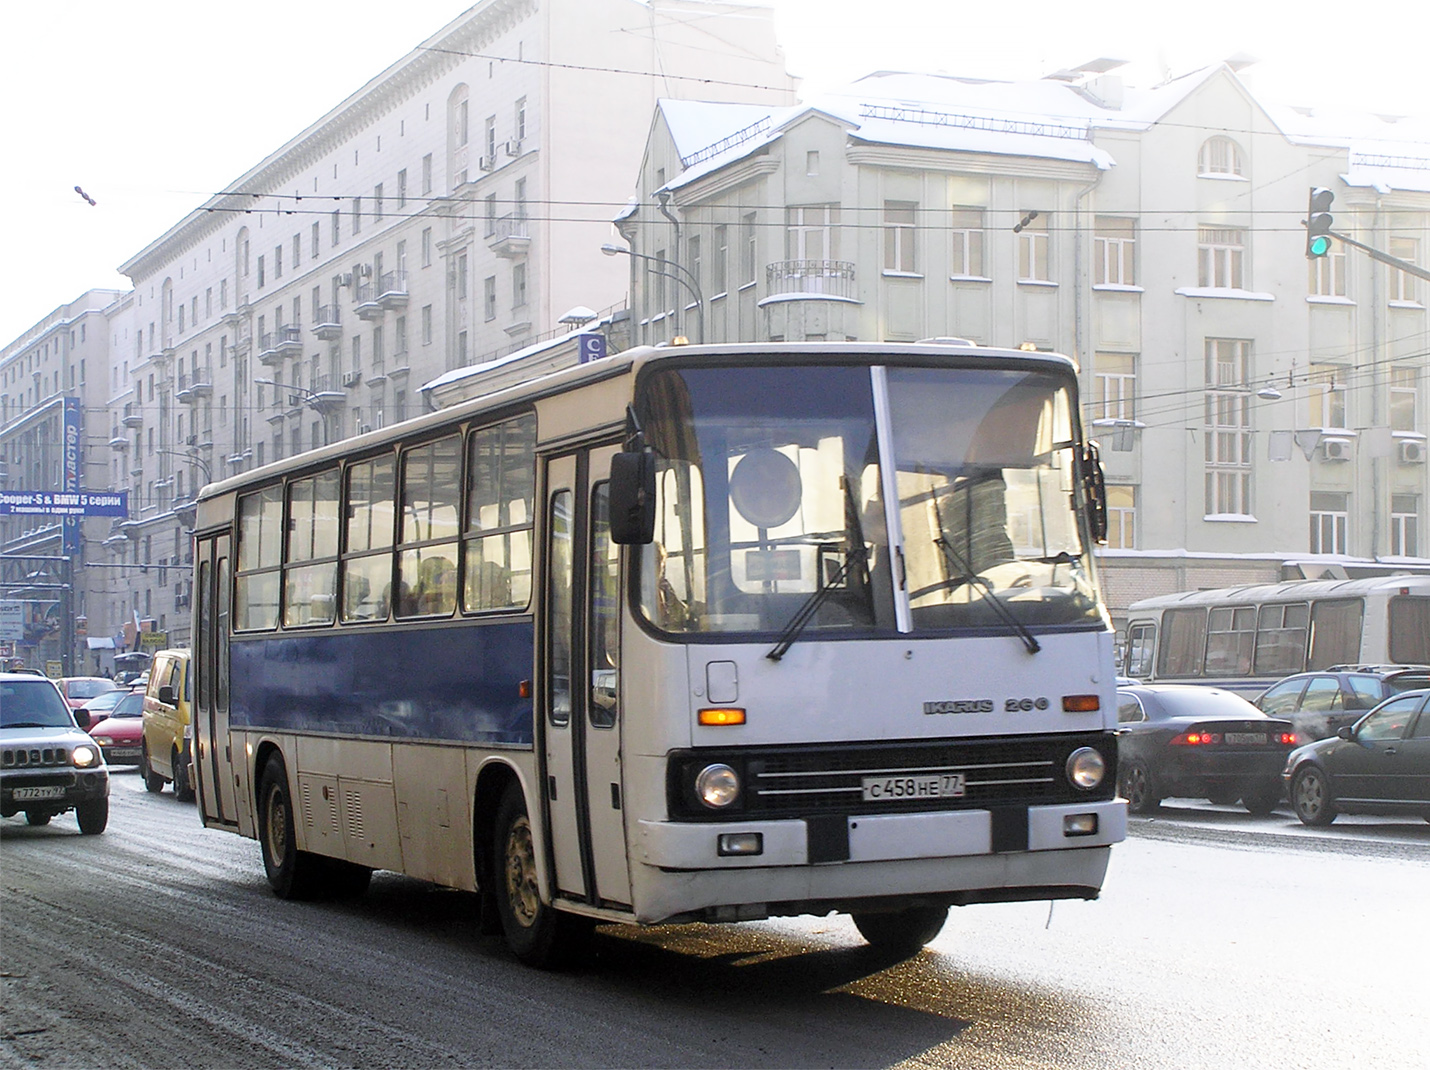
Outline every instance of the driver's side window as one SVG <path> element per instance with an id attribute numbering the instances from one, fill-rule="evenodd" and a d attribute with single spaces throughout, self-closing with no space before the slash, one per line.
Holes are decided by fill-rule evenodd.
<path id="1" fill-rule="evenodd" d="M 1418 695 L 1392 701 L 1362 721 L 1356 736 L 1362 741 L 1393 740 L 1402 738 L 1409 722 L 1422 701 L 1422 696 Z"/>

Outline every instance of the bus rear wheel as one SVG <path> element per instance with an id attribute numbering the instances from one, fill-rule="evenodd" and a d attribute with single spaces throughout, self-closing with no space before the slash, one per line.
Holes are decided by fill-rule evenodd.
<path id="1" fill-rule="evenodd" d="M 947 906 L 921 906 L 898 911 L 873 913 L 854 913 L 852 918 L 860 933 L 871 946 L 880 951 L 912 955 L 935 938 L 946 923 L 948 910 Z"/>
<path id="2" fill-rule="evenodd" d="M 524 964 L 542 969 L 555 969 L 570 965 L 584 948 L 593 927 L 588 919 L 558 911 L 542 901 L 538 883 L 538 870 L 530 821 L 519 784 L 513 781 L 504 792 L 494 825 L 492 891 L 505 940 L 512 951 Z"/>

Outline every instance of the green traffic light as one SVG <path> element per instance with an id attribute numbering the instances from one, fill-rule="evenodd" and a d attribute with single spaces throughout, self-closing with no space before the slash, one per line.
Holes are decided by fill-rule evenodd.
<path id="1" fill-rule="evenodd" d="M 1329 237 L 1324 235 L 1313 236 L 1308 245 L 1310 254 L 1314 257 L 1323 257 L 1327 255 L 1331 246 L 1331 241 Z"/>

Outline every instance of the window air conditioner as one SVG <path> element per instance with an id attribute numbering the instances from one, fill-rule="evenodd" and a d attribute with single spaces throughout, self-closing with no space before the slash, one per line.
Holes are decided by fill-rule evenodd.
<path id="1" fill-rule="evenodd" d="M 373 428 L 370 424 L 362 424 L 358 425 L 356 433 L 360 435 L 371 432 Z"/>
<path id="2" fill-rule="evenodd" d="M 340 286 L 349 287 L 353 284 L 353 276 L 351 272 L 344 273 L 338 277 Z"/>
<path id="3" fill-rule="evenodd" d="M 1349 461 L 1351 457 L 1351 443 L 1349 439 L 1327 438 L 1322 443 L 1323 460 L 1338 462 Z"/>
<path id="4" fill-rule="evenodd" d="M 1399 443 L 1399 459 L 1402 464 L 1424 464 L 1426 460 L 1426 443 L 1418 440 L 1404 440 Z"/>
<path id="5" fill-rule="evenodd" d="M 360 277 L 370 277 L 373 272 L 372 264 L 363 264 L 358 265 L 357 272 Z"/>
<path id="6" fill-rule="evenodd" d="M 522 141 L 514 139 L 505 142 L 505 152 L 508 157 L 518 157 L 521 153 L 521 149 Z"/>
<path id="7" fill-rule="evenodd" d="M 484 171 L 493 171 L 495 164 L 495 155 L 490 156 L 484 156 L 480 157 L 478 162 L 479 170 Z"/>
<path id="8" fill-rule="evenodd" d="M 345 388 L 351 387 L 357 385 L 361 379 L 361 372 L 351 372 L 343 376 L 342 382 Z"/>

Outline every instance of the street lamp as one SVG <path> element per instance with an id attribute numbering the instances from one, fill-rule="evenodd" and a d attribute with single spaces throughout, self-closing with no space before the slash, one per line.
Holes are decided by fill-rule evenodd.
<path id="1" fill-rule="evenodd" d="M 316 393 L 301 386 L 286 384 L 267 378 L 254 378 L 255 383 L 272 386 L 281 390 L 289 391 L 293 398 L 300 399 L 305 404 L 311 408 L 320 416 L 323 433 L 323 443 L 326 447 L 330 442 L 329 422 L 322 398 Z"/>
<path id="2" fill-rule="evenodd" d="M 196 451 L 185 452 L 165 449 L 156 449 L 155 452 L 183 459 L 200 469 L 204 477 L 205 483 L 213 482 L 210 466 Z"/>
<path id="3" fill-rule="evenodd" d="M 608 256 L 625 255 L 638 260 L 647 261 L 658 266 L 653 269 L 655 273 L 671 279 L 684 287 L 694 299 L 698 316 L 697 324 L 698 336 L 697 341 L 701 343 L 705 341 L 703 296 L 700 289 L 698 280 L 690 270 L 676 261 L 662 259 L 635 252 L 629 248 L 609 243 L 601 245 L 601 252 Z M 669 271 L 661 270 L 662 267 L 675 269 L 680 275 Z"/>

